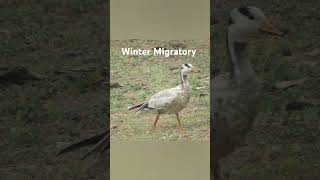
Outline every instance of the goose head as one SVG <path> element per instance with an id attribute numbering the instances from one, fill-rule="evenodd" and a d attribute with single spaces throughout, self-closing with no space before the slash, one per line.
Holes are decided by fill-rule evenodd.
<path id="1" fill-rule="evenodd" d="M 181 70 L 181 74 L 184 75 L 188 75 L 192 73 L 193 72 L 194 72 L 193 66 L 190 64 L 182 64 Z"/>
<path id="2" fill-rule="evenodd" d="M 192 73 L 196 73 L 200 71 L 198 70 L 197 70 L 190 64 L 182 64 L 181 71 L 181 80 L 182 88 L 189 88 L 187 87 L 191 88 L 189 86 L 188 79 L 188 75 Z"/>
<path id="3" fill-rule="evenodd" d="M 256 7 L 250 6 L 245 6 L 238 8 L 234 9 L 230 12 L 228 28 L 228 36 L 235 42 L 247 42 L 250 38 L 259 36 L 261 34 L 269 34 L 279 36 L 283 36 L 285 33 L 281 31 L 273 26 L 263 12 L 263 11 Z"/>

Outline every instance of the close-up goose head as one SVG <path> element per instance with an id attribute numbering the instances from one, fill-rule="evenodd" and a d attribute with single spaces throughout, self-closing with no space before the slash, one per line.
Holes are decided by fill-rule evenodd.
<path id="1" fill-rule="evenodd" d="M 184 75 L 188 75 L 194 71 L 193 68 L 194 67 L 190 64 L 182 64 L 181 71 L 182 74 Z"/>
<path id="2" fill-rule="evenodd" d="M 231 77 L 236 73 L 238 82 L 241 79 L 245 81 L 252 77 L 254 78 L 254 73 L 249 62 L 248 62 L 247 58 L 243 52 L 245 51 L 247 42 L 253 38 L 257 38 L 263 34 L 269 34 L 277 36 L 283 36 L 285 33 L 274 27 L 270 22 L 263 12 L 263 11 L 256 7 L 250 6 L 241 6 L 243 7 L 236 8 L 230 11 L 229 16 L 229 20 L 227 30 L 227 47 L 231 64 L 232 71 L 231 72 Z M 240 71 L 243 74 L 240 77 Z"/>
<path id="3" fill-rule="evenodd" d="M 186 63 L 184 64 L 182 64 L 181 69 L 181 74 L 184 75 L 188 75 L 192 73 L 199 73 L 200 71 L 199 69 L 195 68 L 192 64 L 188 63 L 188 64 Z"/>
<path id="4" fill-rule="evenodd" d="M 229 17 L 228 30 L 228 36 L 234 40 L 232 41 L 239 42 L 245 42 L 249 40 L 249 38 L 258 36 L 261 34 L 268 34 L 278 36 L 283 36 L 284 32 L 281 31 L 272 25 L 272 24 L 268 19 L 263 12 L 263 11 L 256 7 L 248 6 L 244 6 L 242 7 L 233 9 L 230 13 Z"/>

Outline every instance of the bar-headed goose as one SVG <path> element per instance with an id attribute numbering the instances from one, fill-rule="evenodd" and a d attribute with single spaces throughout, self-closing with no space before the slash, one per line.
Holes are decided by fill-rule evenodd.
<path id="1" fill-rule="evenodd" d="M 229 23 L 227 29 L 227 47 L 231 68 L 229 76 L 223 75 L 218 76 L 212 79 L 212 98 L 211 112 L 214 114 L 211 117 L 211 125 L 213 134 L 211 140 L 211 165 L 213 174 L 215 180 L 221 180 L 222 176 L 219 163 L 219 160 L 225 157 L 229 154 L 234 151 L 235 148 L 241 144 L 250 128 L 258 112 L 259 94 L 259 84 L 254 71 L 248 59 L 246 51 L 247 49 L 247 42 L 252 38 L 262 33 L 272 34 L 273 35 L 282 36 L 284 33 L 277 29 L 269 23 L 267 18 L 261 10 L 255 7 L 246 6 L 234 9 L 230 12 Z"/>
<path id="2" fill-rule="evenodd" d="M 157 115 L 155 120 L 153 124 L 153 128 L 155 129 L 161 114 L 175 114 L 177 118 L 178 122 L 178 129 L 182 128 L 181 122 L 179 116 L 179 112 L 186 107 L 190 99 L 191 95 L 191 87 L 188 81 L 188 75 L 192 72 L 196 72 L 191 64 L 183 64 L 181 69 L 180 76 L 181 84 L 176 87 L 168 89 L 163 90 L 157 93 L 152 96 L 146 101 L 130 108 L 128 110 L 137 109 L 137 111 L 155 111 Z"/>

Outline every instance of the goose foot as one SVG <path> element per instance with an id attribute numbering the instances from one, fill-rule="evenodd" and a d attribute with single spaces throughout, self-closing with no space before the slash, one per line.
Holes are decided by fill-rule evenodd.
<path id="1" fill-rule="evenodd" d="M 180 125 L 177 125 L 176 129 L 177 127 L 177 130 L 181 131 L 185 129 Z"/>
<path id="2" fill-rule="evenodd" d="M 158 121 L 160 117 L 160 116 L 158 113 L 157 116 L 153 124 L 152 130 L 150 131 L 155 132 L 156 130 L 156 126 Z"/>

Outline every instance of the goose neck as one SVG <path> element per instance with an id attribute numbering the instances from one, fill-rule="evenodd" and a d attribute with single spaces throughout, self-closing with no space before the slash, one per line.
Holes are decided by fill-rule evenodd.
<path id="1" fill-rule="evenodd" d="M 188 75 L 185 74 L 181 71 L 180 75 L 181 79 L 182 88 L 187 88 L 189 85 L 188 79 Z"/>
<path id="2" fill-rule="evenodd" d="M 231 32 L 228 28 L 227 32 L 227 36 L 226 39 L 229 61 L 231 69 L 230 71 L 231 77 L 236 79 L 238 83 L 245 82 L 250 79 L 255 78 L 255 74 L 248 59 L 247 52 L 247 43 L 245 42 L 237 42 L 233 36 Z"/>

